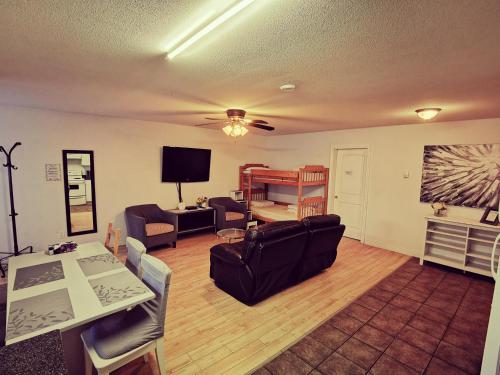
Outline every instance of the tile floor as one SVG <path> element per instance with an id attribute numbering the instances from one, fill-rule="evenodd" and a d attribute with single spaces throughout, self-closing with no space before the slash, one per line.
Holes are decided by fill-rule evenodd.
<path id="1" fill-rule="evenodd" d="M 455 271 L 433 265 L 419 266 L 417 259 L 412 259 L 351 304 L 280 355 L 256 371 L 254 375 L 273 374 L 365 374 L 382 375 L 427 374 L 431 375 L 454 374 L 479 374 L 494 285 L 491 280 L 473 275 L 465 275 Z"/>

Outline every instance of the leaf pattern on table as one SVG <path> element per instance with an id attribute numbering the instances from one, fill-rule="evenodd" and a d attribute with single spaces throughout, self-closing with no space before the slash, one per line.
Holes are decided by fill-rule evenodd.
<path id="1" fill-rule="evenodd" d="M 115 302 L 122 301 L 125 299 L 138 295 L 145 293 L 147 291 L 144 287 L 139 285 L 135 286 L 127 286 L 122 288 L 108 287 L 102 284 L 93 286 L 94 291 L 99 299 L 102 305 L 106 306 Z"/>
<path id="2" fill-rule="evenodd" d="M 65 278 L 61 261 L 53 262 L 26 267 L 21 268 L 16 271 L 16 276 L 13 289 L 17 290 L 58 280 Z"/>
<path id="3" fill-rule="evenodd" d="M 55 310 L 45 313 L 35 314 L 32 312 L 28 313 L 22 309 L 13 309 L 9 315 L 9 321 L 7 327 L 8 337 L 9 339 L 29 333 L 73 318 L 73 315 L 66 311 L 62 310 L 61 311 Z"/>
<path id="4" fill-rule="evenodd" d="M 80 264 L 92 263 L 97 262 L 102 262 L 112 264 L 120 264 L 120 261 L 113 255 L 109 253 L 105 253 L 107 254 L 101 254 L 89 257 L 77 259 Z"/>
<path id="5" fill-rule="evenodd" d="M 84 274 L 87 276 L 91 276 L 97 274 L 113 270 L 119 268 L 124 267 L 122 263 L 111 253 L 107 253 L 78 259 L 77 261 Z"/>
<path id="6" fill-rule="evenodd" d="M 125 270 L 120 272 L 105 276 L 95 279 L 89 280 L 89 282 L 99 300 L 103 306 L 105 306 L 142 294 L 147 293 L 149 290 L 136 276 L 129 271 Z"/>
<path id="7" fill-rule="evenodd" d="M 74 315 L 67 289 L 62 289 L 17 301 L 11 302 L 6 331 L 7 340 L 30 333 L 69 320 L 74 319 Z"/>

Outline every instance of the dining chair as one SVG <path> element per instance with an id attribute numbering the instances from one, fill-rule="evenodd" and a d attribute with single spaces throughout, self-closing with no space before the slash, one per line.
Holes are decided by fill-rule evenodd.
<path id="1" fill-rule="evenodd" d="M 119 244 L 121 236 L 121 229 L 119 228 L 113 228 L 113 227 L 112 223 L 109 223 L 104 243 L 105 247 L 109 250 L 113 250 L 113 254 L 117 257 L 119 246 Z M 112 236 L 113 238 L 113 246 L 111 249 L 110 245 Z"/>
<path id="2" fill-rule="evenodd" d="M 137 277 L 142 278 L 141 261 L 142 256 L 146 253 L 146 247 L 138 240 L 132 237 L 127 237 L 126 240 L 127 256 L 125 264 L 127 268 L 137 276 Z"/>
<path id="3" fill-rule="evenodd" d="M 85 375 L 92 375 L 92 363 L 99 375 L 105 375 L 142 356 L 146 356 L 148 352 L 154 350 L 161 375 L 166 375 L 166 366 L 164 356 L 164 330 L 168 295 L 172 271 L 165 263 L 145 253 L 142 257 L 141 265 L 143 269 L 143 281 L 155 294 L 155 298 L 136 306 L 131 310 L 118 313 L 99 320 L 81 334 L 84 345 L 85 359 Z"/>

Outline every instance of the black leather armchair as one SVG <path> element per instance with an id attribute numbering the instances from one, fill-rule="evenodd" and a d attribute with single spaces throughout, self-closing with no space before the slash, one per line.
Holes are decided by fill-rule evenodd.
<path id="1" fill-rule="evenodd" d="M 246 229 L 247 223 L 247 208 L 245 204 L 237 202 L 228 197 L 215 197 L 208 200 L 209 206 L 214 208 L 216 212 L 216 226 L 217 230 L 232 228 Z"/>
<path id="2" fill-rule="evenodd" d="M 159 246 L 163 246 L 169 244 L 173 247 L 176 248 L 177 232 L 175 215 L 163 210 L 157 204 L 145 204 L 125 208 L 125 218 L 128 235 L 142 242 L 147 249 Z"/>

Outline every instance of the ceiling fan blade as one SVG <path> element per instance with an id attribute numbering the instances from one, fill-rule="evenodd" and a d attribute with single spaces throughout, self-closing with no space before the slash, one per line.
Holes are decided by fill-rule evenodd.
<path id="1" fill-rule="evenodd" d="M 246 125 L 253 127 L 269 131 L 271 131 L 275 130 L 275 128 L 271 126 L 261 124 L 252 122 L 250 123 L 249 123 Z"/>
<path id="2" fill-rule="evenodd" d="M 219 123 L 215 122 L 212 122 L 208 123 L 204 123 L 192 125 L 198 127 L 205 126 L 216 125 Z"/>
<path id="3" fill-rule="evenodd" d="M 248 119 L 248 123 L 258 124 L 265 125 L 270 124 L 267 121 L 263 120 L 252 120 Z"/>
<path id="4" fill-rule="evenodd" d="M 219 121 L 224 121 L 228 119 L 224 118 L 216 118 L 206 117 L 204 118 L 208 120 Z"/>
<path id="5" fill-rule="evenodd" d="M 272 119 L 290 121 L 299 122 L 314 123 L 318 124 L 319 123 L 331 123 L 331 121 L 324 120 L 316 118 L 308 117 L 293 116 L 279 115 L 275 115 L 260 113 L 255 113 L 254 115 L 261 117 Z"/>

